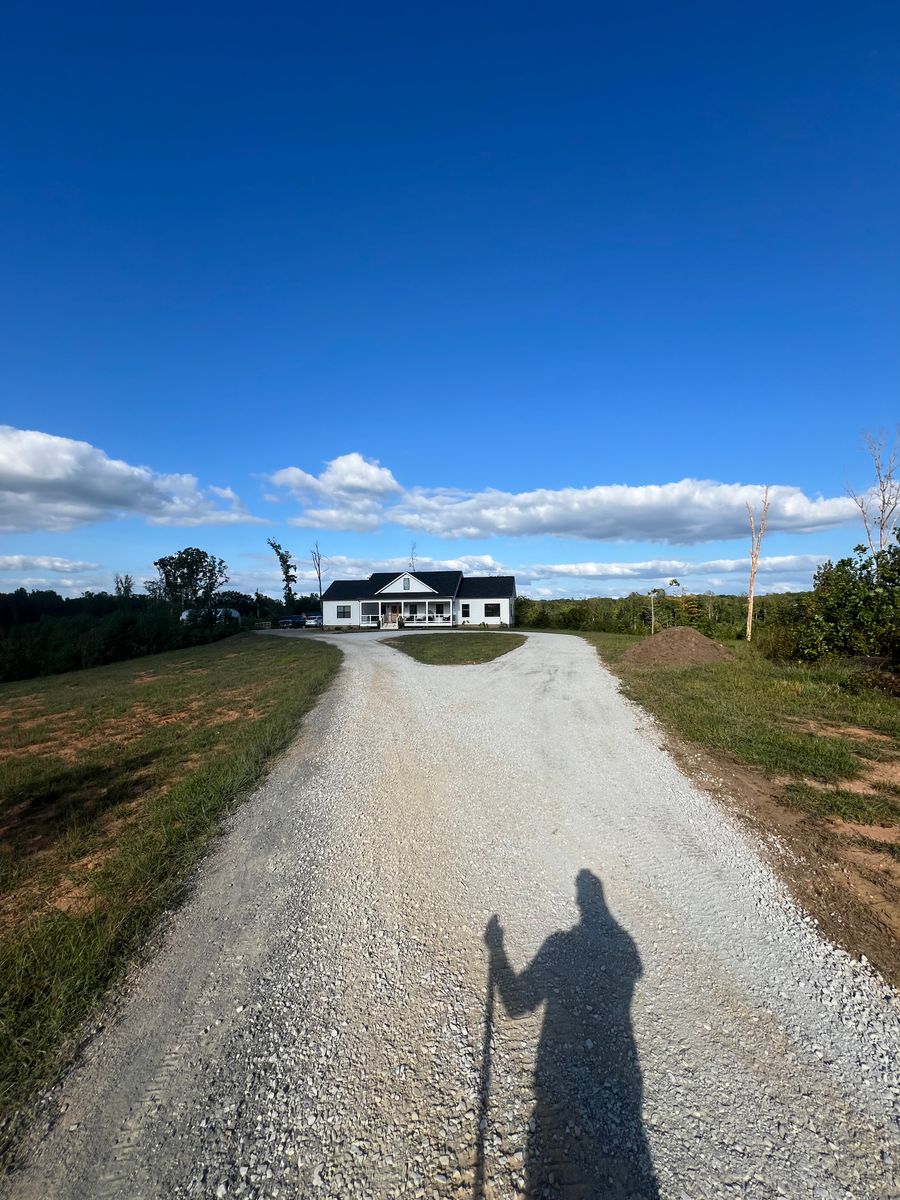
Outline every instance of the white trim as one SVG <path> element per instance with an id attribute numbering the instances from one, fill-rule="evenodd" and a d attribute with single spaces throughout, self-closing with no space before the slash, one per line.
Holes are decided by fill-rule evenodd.
<path id="1" fill-rule="evenodd" d="M 380 595 L 393 588 L 396 583 L 404 578 L 409 578 L 411 582 L 410 589 L 405 589 L 401 588 L 397 589 L 401 595 L 406 591 L 419 591 L 430 592 L 436 595 L 437 589 L 425 585 L 418 577 L 411 572 L 408 571 L 400 573 L 375 593 L 375 595 Z M 412 585 L 413 581 L 419 586 L 414 587 Z"/>

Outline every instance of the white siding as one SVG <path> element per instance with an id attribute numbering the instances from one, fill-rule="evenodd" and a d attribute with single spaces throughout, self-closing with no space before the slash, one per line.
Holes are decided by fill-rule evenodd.
<path id="1" fill-rule="evenodd" d="M 327 627 L 332 626 L 338 627 L 360 625 L 360 601 L 337 601 L 323 600 L 323 625 Z M 337 611 L 339 605 L 343 609 L 349 608 L 351 616 L 338 618 Z"/>
<path id="2" fill-rule="evenodd" d="M 504 598 L 492 600 L 486 599 L 459 600 L 454 602 L 454 610 L 457 622 L 461 624 L 466 623 L 476 625 L 484 624 L 491 625 L 512 624 L 514 615 L 511 611 L 513 601 L 508 598 Z M 500 617 L 484 617 L 485 604 L 500 604 Z M 469 617 L 462 617 L 462 605 L 469 605 Z"/>

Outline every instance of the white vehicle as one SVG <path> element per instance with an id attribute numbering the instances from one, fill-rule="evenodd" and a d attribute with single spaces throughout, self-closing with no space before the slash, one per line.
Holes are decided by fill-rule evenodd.
<path id="1" fill-rule="evenodd" d="M 222 622 L 232 620 L 240 622 L 240 613 L 235 608 L 220 608 L 214 610 L 215 619 Z M 191 620 L 193 611 L 188 609 L 181 612 L 180 619 L 183 623 Z"/>

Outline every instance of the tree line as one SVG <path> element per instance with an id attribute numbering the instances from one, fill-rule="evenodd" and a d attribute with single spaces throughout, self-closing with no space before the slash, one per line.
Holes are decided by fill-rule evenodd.
<path id="1" fill-rule="evenodd" d="M 283 601 L 257 591 L 253 594 L 227 589 L 228 567 L 222 559 L 194 546 L 155 560 L 156 578 L 144 581 L 144 591 L 139 593 L 133 575 L 115 574 L 115 591 L 87 591 L 77 597 L 64 597 L 53 590 L 28 590 L 21 588 L 0 595 L 0 681 L 10 681 L 92 667 L 210 642 L 233 634 L 257 621 L 276 621 L 287 613 L 320 611 L 320 596 L 299 594 L 289 587 Z M 238 613 L 238 620 L 228 615 L 228 609 Z"/>
<path id="2" fill-rule="evenodd" d="M 813 591 L 756 596 L 754 605 L 753 644 L 765 656 L 786 660 L 810 661 L 828 656 L 874 657 L 900 666 L 900 531 L 895 531 L 893 544 L 858 545 L 851 556 L 823 563 L 815 573 Z M 690 626 L 715 639 L 743 639 L 747 637 L 748 595 L 690 594 L 673 578 L 668 585 L 618 598 L 540 600 L 522 596 L 516 602 L 516 624 L 534 628 L 648 634 L 673 626 Z"/>

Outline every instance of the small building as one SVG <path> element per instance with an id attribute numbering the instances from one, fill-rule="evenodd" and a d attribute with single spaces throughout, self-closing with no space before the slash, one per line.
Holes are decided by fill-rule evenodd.
<path id="1" fill-rule="evenodd" d="M 402 622 L 405 627 L 444 628 L 465 625 L 513 626 L 515 618 L 516 581 L 513 576 L 465 577 L 461 571 L 374 572 L 368 579 L 334 581 L 322 595 L 323 623 L 326 628 L 396 629 Z"/>

